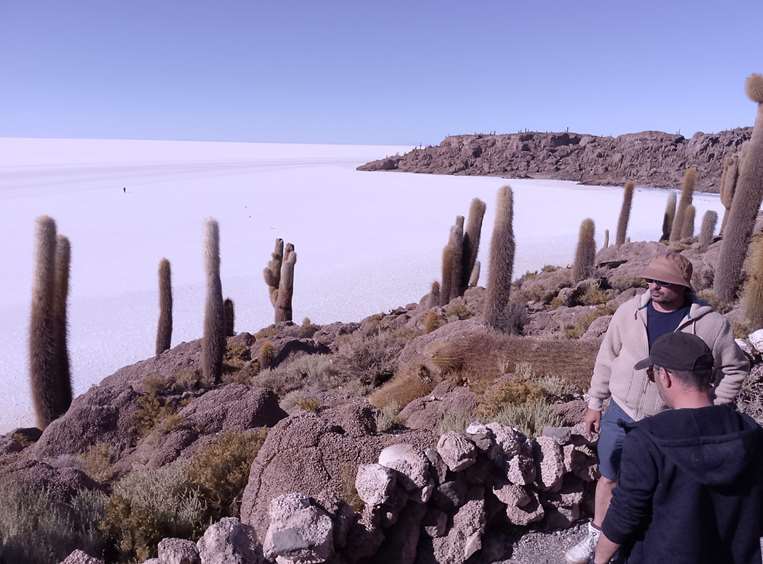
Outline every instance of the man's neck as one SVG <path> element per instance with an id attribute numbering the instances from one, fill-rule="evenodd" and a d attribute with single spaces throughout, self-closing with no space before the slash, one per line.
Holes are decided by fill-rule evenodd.
<path id="1" fill-rule="evenodd" d="M 682 391 L 680 395 L 674 401 L 671 407 L 674 409 L 692 409 L 708 407 L 713 405 L 709 392 L 699 391 Z"/>

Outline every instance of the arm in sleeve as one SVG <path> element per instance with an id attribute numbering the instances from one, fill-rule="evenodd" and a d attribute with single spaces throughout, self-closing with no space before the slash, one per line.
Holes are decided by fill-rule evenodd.
<path id="1" fill-rule="evenodd" d="M 650 445 L 643 432 L 637 428 L 626 435 L 623 445 L 620 476 L 602 526 L 603 533 L 613 542 L 621 545 L 627 543 L 644 525 L 652 510 L 652 502 L 658 479 L 657 469 L 658 465 L 654 459 L 653 445 Z"/>
<path id="2" fill-rule="evenodd" d="M 728 404 L 734 401 L 741 388 L 743 383 L 749 372 L 749 362 L 744 354 L 735 342 L 730 325 L 727 320 L 723 319 L 723 327 L 716 338 L 713 348 L 713 356 L 722 373 L 722 377 L 715 389 L 715 404 Z"/>
<path id="3" fill-rule="evenodd" d="M 622 306 L 614 313 L 599 349 L 595 363 L 590 387 L 587 395 L 589 408 L 600 412 L 604 400 L 610 396 L 609 384 L 611 375 L 611 366 L 612 362 L 620 352 L 622 345 L 620 326 L 625 312 Z"/>

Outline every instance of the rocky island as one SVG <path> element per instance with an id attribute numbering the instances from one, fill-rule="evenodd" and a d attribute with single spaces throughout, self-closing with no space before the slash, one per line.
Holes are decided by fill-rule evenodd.
<path id="1" fill-rule="evenodd" d="M 725 159 L 737 153 L 743 143 L 750 138 L 752 128 L 737 128 L 716 133 L 695 133 L 692 137 L 655 131 L 647 131 L 611 137 L 565 132 L 556 133 L 526 132 L 507 134 L 481 134 L 448 136 L 438 145 L 415 149 L 403 155 L 389 156 L 357 167 L 362 171 L 393 171 L 438 174 L 490 176 L 513 178 L 543 178 L 569 180 L 591 185 L 620 185 L 629 180 L 645 186 L 671 188 L 677 188 L 686 169 L 693 166 L 698 172 L 697 191 L 718 192 Z"/>

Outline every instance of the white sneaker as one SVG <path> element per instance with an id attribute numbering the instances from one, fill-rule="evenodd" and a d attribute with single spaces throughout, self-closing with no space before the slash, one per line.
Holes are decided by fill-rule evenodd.
<path id="1" fill-rule="evenodd" d="M 588 523 L 588 532 L 585 538 L 566 552 L 565 555 L 566 562 L 569 564 L 587 564 L 594 555 L 596 545 L 598 541 L 601 531 L 593 527 L 592 523 Z"/>

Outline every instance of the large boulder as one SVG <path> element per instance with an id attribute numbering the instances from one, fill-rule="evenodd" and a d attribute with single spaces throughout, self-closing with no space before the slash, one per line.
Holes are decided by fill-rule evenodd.
<path id="1" fill-rule="evenodd" d="M 67 556 L 60 564 L 104 564 L 104 561 L 101 559 L 93 557 L 81 550 L 77 549 Z"/>
<path id="2" fill-rule="evenodd" d="M 422 449 L 434 442 L 434 436 L 426 430 L 404 431 L 394 435 L 375 435 L 375 410 L 367 404 L 359 403 L 315 413 L 302 412 L 282 420 L 271 429 L 252 466 L 248 483 L 244 491 L 241 509 L 242 522 L 253 526 L 260 541 L 269 524 L 268 507 L 273 498 L 296 491 L 314 498 L 330 495 L 355 503 L 354 483 L 358 466 L 377 462 L 379 455 L 384 448 L 394 443 L 404 442 Z"/>
<path id="3" fill-rule="evenodd" d="M 425 503 L 430 499 L 434 489 L 434 482 L 431 467 L 422 449 L 408 443 L 397 443 L 384 448 L 379 455 L 379 464 L 395 471 L 400 484 L 409 494 L 414 501 Z"/>
<path id="4" fill-rule="evenodd" d="M 430 395 L 415 399 L 402 409 L 399 416 L 406 426 L 412 429 L 436 429 L 444 418 L 455 413 L 470 417 L 475 414 L 477 406 L 477 397 L 467 386 L 455 386 L 449 382 L 443 382 L 434 389 Z"/>
<path id="5" fill-rule="evenodd" d="M 190 540 L 173 538 L 165 538 L 159 542 L 157 549 L 158 551 L 158 558 L 161 564 L 200 564 L 201 561 L 196 543 Z"/>
<path id="6" fill-rule="evenodd" d="M 198 553 L 202 564 L 261 564 L 262 560 L 255 542 L 253 532 L 251 528 L 241 524 L 237 518 L 223 518 L 218 522 L 208 527 L 204 534 L 197 542 Z"/>
<path id="7" fill-rule="evenodd" d="M 320 563 L 328 560 L 335 554 L 333 523 L 331 517 L 308 497 L 298 493 L 293 493 L 277 497 L 271 501 L 269 511 L 270 522 L 263 545 L 264 556 L 272 560 L 279 558 L 287 561 Z"/>

